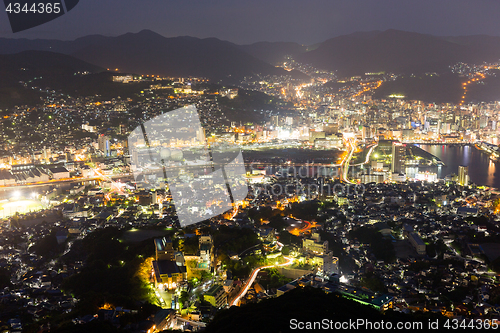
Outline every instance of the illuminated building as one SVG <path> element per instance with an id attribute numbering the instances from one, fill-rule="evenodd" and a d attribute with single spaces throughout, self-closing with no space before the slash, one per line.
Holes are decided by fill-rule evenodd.
<path id="1" fill-rule="evenodd" d="M 415 180 L 420 181 L 436 182 L 437 180 L 437 175 L 436 173 L 426 172 L 419 172 L 415 174 Z"/>
<path id="2" fill-rule="evenodd" d="M 108 137 L 103 134 L 101 134 L 98 138 L 98 149 L 102 151 L 106 157 L 110 155 L 110 145 Z"/>
<path id="3" fill-rule="evenodd" d="M 48 168 L 48 172 L 52 179 L 63 179 L 71 177 L 69 172 L 65 167 L 59 166 L 58 167 L 54 167 Z"/>
<path id="4" fill-rule="evenodd" d="M 276 116 L 271 116 L 271 123 L 274 128 L 279 127 L 280 123 L 279 120 L 279 116 L 275 115 Z"/>
<path id="5" fill-rule="evenodd" d="M 238 94 L 239 90 L 236 88 L 230 89 L 232 88 L 227 88 L 229 89 L 223 89 L 219 90 L 219 93 L 221 97 L 226 97 L 230 99 L 233 99 L 238 96 Z"/>
<path id="6" fill-rule="evenodd" d="M 325 132 L 311 131 L 309 133 L 309 143 L 313 144 L 317 139 L 325 139 L 326 137 L 326 136 Z"/>
<path id="7" fill-rule="evenodd" d="M 318 265 L 324 276 L 328 276 L 332 274 L 338 274 L 339 271 L 338 266 L 338 258 L 333 256 L 333 252 L 332 251 L 328 251 L 321 255 L 318 255 L 312 258 L 312 262 Z"/>
<path id="8" fill-rule="evenodd" d="M 156 255 L 156 259 L 152 262 L 155 285 L 157 288 L 163 290 L 168 289 L 170 290 L 175 289 L 185 282 L 187 278 L 187 274 L 183 256 L 181 253 L 175 254 L 171 240 L 165 238 L 159 238 L 154 240 Z"/>
<path id="9" fill-rule="evenodd" d="M 8 186 L 15 185 L 16 183 L 16 177 L 8 170 L 0 170 L 0 186 Z"/>
<path id="10" fill-rule="evenodd" d="M 204 295 L 204 299 L 208 302 L 213 306 L 220 308 L 226 305 L 227 303 L 227 295 L 224 289 L 221 285 L 217 284 L 214 284 Z"/>
<path id="11" fill-rule="evenodd" d="M 212 237 L 211 235 L 201 235 L 199 241 L 200 257 L 202 261 L 209 264 L 214 261 L 214 247 Z"/>
<path id="12" fill-rule="evenodd" d="M 466 166 L 459 166 L 458 169 L 458 181 L 459 185 L 464 186 L 468 186 L 469 180 L 468 171 L 468 167 Z"/>
<path id="13" fill-rule="evenodd" d="M 405 159 L 406 147 L 402 144 L 398 142 L 393 142 L 392 145 L 392 155 L 391 172 L 394 173 L 400 174 L 405 172 Z"/>
<path id="14" fill-rule="evenodd" d="M 419 255 L 425 255 L 426 253 L 426 246 L 424 242 L 422 240 L 416 233 L 412 232 L 410 233 L 409 233 L 408 237 L 411 244 L 415 249 Z"/>
<path id="15" fill-rule="evenodd" d="M 305 252 L 313 252 L 311 253 L 322 255 L 328 252 L 328 241 L 321 242 L 321 240 L 319 234 L 315 233 L 313 233 L 312 239 L 303 239 L 303 243 L 302 248 Z"/>
<path id="16" fill-rule="evenodd" d="M 174 324 L 176 320 L 176 311 L 172 309 L 161 309 L 155 314 L 154 319 L 155 326 L 157 331 L 161 331 L 173 328 Z"/>

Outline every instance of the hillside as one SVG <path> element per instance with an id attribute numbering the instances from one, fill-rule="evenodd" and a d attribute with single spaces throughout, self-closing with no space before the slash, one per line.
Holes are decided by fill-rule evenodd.
<path id="1" fill-rule="evenodd" d="M 289 73 L 280 68 L 277 68 L 244 52 L 231 43 L 214 38 L 201 39 L 190 37 L 184 37 L 166 38 L 147 29 L 136 34 L 129 33 L 118 37 L 108 38 L 100 42 L 93 44 L 73 53 L 75 57 L 106 68 L 117 68 L 121 71 L 143 74 L 151 74 L 178 77 L 183 76 L 191 76 L 206 77 L 216 80 L 234 81 L 253 74 L 260 73 L 266 75 L 283 75 Z"/>
<path id="2" fill-rule="evenodd" d="M 247 53 L 253 56 L 270 64 L 276 65 L 283 61 L 286 55 L 290 55 L 294 56 L 298 55 L 307 51 L 307 47 L 296 43 L 288 42 L 258 42 L 253 44 L 245 45 L 241 45 L 240 48 Z"/>
<path id="3" fill-rule="evenodd" d="M 391 95 L 403 95 L 406 99 L 413 100 L 419 100 L 427 102 L 442 103 L 459 103 L 461 98 L 463 77 L 461 78 L 452 72 L 439 75 L 419 75 L 413 76 L 407 75 L 399 78 L 394 81 L 390 81 L 384 82 L 380 88 L 375 91 L 373 99 L 384 99 Z"/>
<path id="4" fill-rule="evenodd" d="M 332 38 L 320 44 L 315 50 L 300 55 L 296 58 L 302 62 L 309 63 L 319 68 L 330 70 L 336 70 L 340 76 L 361 75 L 368 72 L 381 72 L 408 73 L 442 72 L 447 70 L 448 66 L 459 61 L 468 62 L 478 61 L 483 55 L 485 59 L 495 56 L 485 54 L 466 45 L 462 45 L 434 36 L 395 30 L 389 30 L 382 32 L 376 32 L 358 33 Z"/>
<path id="5" fill-rule="evenodd" d="M 70 56 L 51 52 L 39 51 L 25 51 L 20 53 L 11 55 L 0 55 L 0 90 L 0 109 L 22 104 L 32 105 L 38 102 L 40 96 L 39 92 L 24 87 L 18 82 L 23 81 L 27 82 L 36 78 L 56 82 L 63 84 L 67 78 L 72 78 L 76 72 L 101 72 L 103 69 Z M 40 86 L 45 87 L 46 85 Z"/>
<path id="6" fill-rule="evenodd" d="M 108 37 L 97 35 L 83 37 L 72 41 L 12 39 L 0 38 L 0 53 L 7 54 L 30 50 L 52 51 L 71 55 L 77 58 L 104 68 L 118 69 L 122 72 L 159 75 L 177 77 L 184 76 L 205 77 L 226 82 L 235 82 L 245 76 L 257 74 L 268 75 L 293 75 L 298 78 L 307 78 L 303 74 L 296 72 L 287 72 L 253 56 L 243 50 L 235 44 L 215 38 L 202 39 L 191 37 L 181 37 L 167 38 L 149 30 L 144 30 L 138 33 L 129 33 L 115 37 Z"/>

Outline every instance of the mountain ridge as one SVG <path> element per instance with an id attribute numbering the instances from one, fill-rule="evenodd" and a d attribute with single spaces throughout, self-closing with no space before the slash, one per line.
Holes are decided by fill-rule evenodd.
<path id="1" fill-rule="evenodd" d="M 117 68 L 123 72 L 172 76 L 197 76 L 235 82 L 244 77 L 260 74 L 265 75 L 291 75 L 300 79 L 307 79 L 306 75 L 294 71 L 288 72 L 274 66 L 284 60 L 284 55 L 290 55 L 299 62 L 309 64 L 317 68 L 336 72 L 341 78 L 371 72 L 391 72 L 404 74 L 449 71 L 449 66 L 459 61 L 479 64 L 484 61 L 498 61 L 500 57 L 500 37 L 486 35 L 454 36 L 437 36 L 393 29 L 382 31 L 360 31 L 331 38 L 312 47 L 292 42 L 260 42 L 244 45 L 239 45 L 213 37 L 207 38 L 200 38 L 188 36 L 166 37 L 147 29 L 134 33 L 128 33 L 113 37 L 98 35 L 91 35 L 78 38 L 72 41 L 15 39 L 0 38 L 0 53 L 15 53 L 27 50 L 50 51 L 69 55 L 104 68 Z"/>
<path id="2" fill-rule="evenodd" d="M 379 72 L 383 71 L 400 73 L 443 71 L 450 65 L 459 61 L 467 61 L 474 58 L 469 48 L 447 41 L 435 36 L 390 29 L 382 32 L 358 33 L 336 37 L 323 42 L 314 50 L 298 56 L 298 60 L 322 69 L 335 70 L 342 76 L 359 75 L 368 72 Z"/>
<path id="3" fill-rule="evenodd" d="M 206 77 L 216 80 L 237 81 L 246 76 L 261 74 L 266 75 L 292 75 L 297 78 L 306 79 L 304 74 L 296 72 L 287 72 L 251 55 L 241 49 L 235 44 L 212 37 L 203 39 L 188 36 L 174 37 L 168 38 L 150 30 L 142 30 L 137 33 L 128 33 L 115 37 L 107 37 L 100 35 L 85 36 L 74 41 L 40 40 L 26 40 L 0 39 L 0 48 L 3 53 L 15 53 L 29 50 L 52 51 L 69 55 L 104 68 L 117 68 L 123 72 L 169 76 L 191 76 Z"/>

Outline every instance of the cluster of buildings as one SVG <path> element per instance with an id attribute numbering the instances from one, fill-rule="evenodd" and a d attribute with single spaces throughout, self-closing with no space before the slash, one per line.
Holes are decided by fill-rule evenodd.
<path id="1" fill-rule="evenodd" d="M 50 180 L 55 180 L 70 179 L 70 172 L 62 165 L 40 165 L 28 164 L 26 165 L 14 165 L 10 170 L 6 169 L 0 170 L 0 185 L 4 186 L 19 185 L 30 183 L 48 182 Z"/>
<path id="2" fill-rule="evenodd" d="M 379 87 L 378 82 L 395 79 L 395 75 L 377 73 L 345 79 L 353 83 L 340 90 L 328 87 L 325 82 L 339 79 L 334 74 L 286 59 L 285 69 L 297 69 L 312 76 L 311 83 L 289 77 L 248 77 L 239 85 L 280 97 L 282 110 L 253 110 L 263 116 L 263 121 L 242 124 L 235 119 L 226 120 L 219 98 L 236 99 L 242 92 L 235 87 L 216 90 L 193 87 L 205 79 L 169 81 L 124 75 L 116 75 L 113 81 L 127 84 L 150 82 L 150 87 L 141 91 L 139 101 L 119 97 L 104 101 L 96 96 L 74 97 L 47 90 L 43 106 L 19 106 L 3 117 L 0 128 L 0 186 L 10 187 L 70 179 L 81 180 L 63 192 L 59 187 L 53 194 L 61 205 L 47 211 L 31 214 L 25 219 L 47 221 L 52 227 L 28 226 L 22 231 L 14 227 L 24 219 L 8 219 L 1 227 L 5 239 L 0 242 L 0 266 L 12 273 L 15 289 L 0 291 L 0 302 L 8 306 L 12 318 L 21 308 L 35 320 L 52 311 L 71 311 L 77 300 L 60 292 L 61 281 L 83 268 L 80 261 L 59 268 L 26 250 L 56 229 L 57 240 L 63 243 L 68 237 L 80 239 L 98 229 L 112 226 L 141 228 L 146 226 L 176 228 L 180 225 L 172 200 L 184 204 L 194 213 L 211 217 L 227 211 L 233 203 L 208 205 L 200 188 L 213 187 L 214 179 L 207 175 L 199 147 L 207 145 L 241 144 L 248 150 L 284 147 L 286 143 L 294 143 L 295 147 L 319 150 L 349 151 L 353 141 L 370 152 L 365 160 L 353 164 L 351 177 L 365 184 L 362 192 L 335 190 L 338 180 L 318 172 L 295 178 L 260 169 L 246 175 L 251 181 L 249 196 L 235 199 L 243 203 L 239 209 L 202 222 L 203 226 L 215 231 L 222 225 L 232 228 L 247 228 L 259 235 L 265 252 L 278 254 L 284 245 L 292 247 L 297 262 L 308 262 L 308 269 L 279 267 L 280 273 L 293 280 L 276 290 L 277 297 L 299 286 L 311 286 L 334 292 L 379 309 L 436 311 L 450 317 L 497 318 L 500 314 L 499 306 L 491 304 L 498 282 L 483 257 L 492 261 L 500 255 L 491 243 L 500 231 L 494 223 L 472 223 L 471 217 L 484 214 L 497 223 L 492 191 L 469 187 L 468 167 L 460 166 L 456 177 L 438 181 L 435 174 L 419 171 L 419 166 L 438 165 L 440 161 L 418 150 L 411 143 L 440 143 L 469 144 L 481 140 L 480 146 L 494 154 L 498 143 L 500 103 L 439 104 L 405 100 L 401 95 L 374 101 L 368 92 Z M 200 235 L 197 253 L 186 253 L 175 248 L 170 238 L 154 239 L 155 256 L 151 266 L 152 282 L 160 297 L 190 290 L 187 282 L 206 273 L 219 273 L 213 235 Z M 318 210 L 315 226 L 300 234 L 302 244 L 280 244 L 275 229 L 258 227 L 263 222 L 250 220 L 247 210 L 268 207 L 283 214 L 293 203 L 309 200 L 331 203 L 335 208 Z M 172 139 L 154 131 L 147 138 L 139 125 L 161 116 L 163 111 L 194 105 L 204 126 L 194 131 L 187 126 L 173 126 L 186 137 Z M 217 277 L 198 287 L 203 299 L 215 308 L 225 308 L 243 284 L 226 273 L 225 278 Z M 363 228 L 379 232 L 394 249 L 394 260 L 377 257 L 372 244 L 360 242 L 352 232 Z M 174 322 L 185 320 L 177 311 L 179 302 L 177 294 L 156 315 L 145 331 L 174 327 Z M 165 167 L 146 173 L 166 161 L 180 170 L 178 190 L 183 196 L 172 199 L 178 193 L 166 191 L 161 181 Z M 488 67 L 457 64 L 452 70 L 478 82 L 487 74 Z M 384 285 L 384 292 L 363 288 L 367 276 L 374 277 Z M 256 285 L 251 301 L 273 296 L 272 292 Z M 262 188 L 291 185 L 291 190 L 277 193 Z M 118 309 L 103 311 L 100 315 L 113 320 Z M 85 181 L 99 178 L 100 188 L 86 188 L 96 185 Z M 214 188 L 226 195 L 227 183 Z M 11 326 L 20 329 L 22 322 L 12 319 Z M 236 254 L 226 253 L 233 260 L 242 260 Z M 38 261 L 42 264 L 36 272 L 31 267 Z M 190 318 L 200 319 L 195 311 Z M 112 179 L 124 178 L 123 183 Z"/>
<path id="3" fill-rule="evenodd" d="M 353 300 L 365 305 L 370 306 L 380 311 L 388 310 L 393 308 L 394 297 L 389 294 L 377 294 L 366 289 L 362 288 L 358 288 L 344 284 L 339 283 L 339 281 L 334 279 L 326 279 L 311 273 L 309 273 L 288 283 L 277 290 L 277 296 L 280 296 L 298 287 L 310 287 L 322 289 L 326 293 L 338 293 L 349 299 Z"/>

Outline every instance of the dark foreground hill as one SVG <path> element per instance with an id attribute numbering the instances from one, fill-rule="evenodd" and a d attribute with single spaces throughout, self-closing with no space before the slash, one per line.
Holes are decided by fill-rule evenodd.
<path id="1" fill-rule="evenodd" d="M 381 321 L 394 323 L 394 329 L 397 322 L 411 322 L 420 321 L 427 325 L 430 319 L 435 320 L 441 316 L 432 314 L 424 315 L 407 315 L 395 312 L 383 314 L 373 308 L 342 297 L 336 294 L 326 294 L 321 289 L 309 288 L 297 288 L 277 298 L 265 300 L 259 303 L 230 308 L 217 314 L 215 318 L 208 326 L 205 332 L 237 332 L 241 333 L 266 332 L 283 332 L 304 331 L 295 326 L 297 322 L 321 322 L 325 319 L 330 323 L 348 322 L 363 319 L 373 322 L 381 323 Z M 357 328 L 363 330 L 362 326 Z M 336 330 L 328 328 L 327 330 Z"/>

